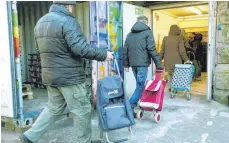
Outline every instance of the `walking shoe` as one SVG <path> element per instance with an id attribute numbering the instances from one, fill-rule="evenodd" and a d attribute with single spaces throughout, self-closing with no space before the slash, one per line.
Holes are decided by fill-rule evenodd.
<path id="1" fill-rule="evenodd" d="M 33 143 L 33 142 L 29 140 L 26 136 L 22 134 L 21 136 L 20 134 L 20 139 L 22 143 Z"/>

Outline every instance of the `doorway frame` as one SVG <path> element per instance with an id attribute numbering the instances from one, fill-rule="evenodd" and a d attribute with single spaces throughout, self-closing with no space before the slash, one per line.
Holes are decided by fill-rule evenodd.
<path id="1" fill-rule="evenodd" d="M 215 52 L 216 46 L 215 48 L 216 42 L 216 23 L 217 19 L 216 16 L 217 11 L 216 10 L 217 6 L 217 2 L 215 1 L 209 1 L 208 5 L 209 7 L 209 14 L 208 23 L 209 21 L 208 28 L 208 42 L 207 63 L 207 77 L 208 75 L 207 84 L 207 93 L 206 100 L 210 102 L 212 100 L 213 92 L 213 82 L 215 66 Z"/>
<path id="2" fill-rule="evenodd" d="M 215 1 L 210 1 L 206 2 L 202 2 L 198 3 L 186 2 L 181 4 L 167 5 L 151 6 L 152 13 L 154 11 L 166 9 L 177 8 L 191 6 L 203 5 L 208 4 L 209 9 L 208 16 L 208 39 L 207 56 L 207 82 L 206 87 L 207 85 L 206 97 L 206 101 L 210 102 L 212 100 L 213 92 L 213 84 L 215 65 L 215 54 L 216 36 L 216 32 L 217 12 L 216 10 L 217 6 L 217 2 Z M 152 26 L 154 22 L 152 20 Z"/>

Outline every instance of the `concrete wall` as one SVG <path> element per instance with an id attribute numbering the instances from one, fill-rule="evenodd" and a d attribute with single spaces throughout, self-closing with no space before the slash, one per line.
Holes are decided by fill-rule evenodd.
<path id="1" fill-rule="evenodd" d="M 213 92 L 213 98 L 218 102 L 227 104 L 228 100 L 227 101 L 227 97 L 229 94 L 229 13 L 228 2 L 218 2 L 217 5 L 217 25 L 222 24 L 223 26 L 222 30 L 217 30 L 216 37 L 216 65 L 214 77 Z"/>

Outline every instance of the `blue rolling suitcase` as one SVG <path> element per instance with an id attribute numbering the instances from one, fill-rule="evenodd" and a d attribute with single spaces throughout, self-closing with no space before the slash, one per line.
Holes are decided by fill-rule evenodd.
<path id="1" fill-rule="evenodd" d="M 191 63 L 189 64 L 177 64 L 175 65 L 175 69 L 172 77 L 171 86 L 171 97 L 173 98 L 178 93 L 176 92 L 180 91 L 184 93 L 181 95 L 186 95 L 188 100 L 192 99 L 191 98 L 190 89 L 191 91 L 191 86 L 195 70 L 195 68 L 193 64 Z"/>
<path id="2" fill-rule="evenodd" d="M 131 106 L 129 102 L 129 98 L 125 95 L 124 96 L 123 84 L 123 80 L 120 74 L 119 68 L 116 59 L 115 60 L 115 64 L 117 67 L 118 71 L 118 75 L 105 77 L 106 78 L 101 79 L 98 81 L 97 92 L 96 97 L 97 95 L 96 103 L 99 120 L 99 125 L 101 130 L 100 137 L 101 139 L 103 136 L 103 131 L 104 133 L 105 131 L 106 135 L 107 142 L 111 143 L 111 142 L 108 137 L 108 132 L 110 131 L 128 127 L 129 129 L 130 134 L 132 134 L 131 128 L 135 123 Z M 126 141 L 129 139 L 122 139 L 114 142 L 120 142 Z"/>

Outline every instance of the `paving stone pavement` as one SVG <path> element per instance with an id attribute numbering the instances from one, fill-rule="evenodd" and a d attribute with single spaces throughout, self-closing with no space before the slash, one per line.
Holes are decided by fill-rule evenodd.
<path id="1" fill-rule="evenodd" d="M 133 128 L 133 134 L 131 138 L 126 142 L 131 143 L 229 143 L 229 107 L 225 106 L 213 101 L 210 103 L 206 102 L 201 96 L 193 97 L 191 101 L 188 101 L 184 98 L 180 97 L 176 97 L 171 100 L 167 92 L 164 102 L 164 107 L 161 113 L 162 118 L 160 123 L 153 122 L 154 117 L 152 113 L 145 112 L 142 120 L 136 120 L 136 124 Z M 73 122 L 72 118 L 66 118 L 59 121 L 42 137 L 39 143 L 75 143 L 74 132 L 78 128 L 73 126 Z M 2 129 L 1 138 L 2 143 L 20 143 L 17 138 L 18 138 L 18 133 L 10 132 L 3 130 Z M 129 137 L 129 133 L 127 129 L 121 129 L 115 131 L 109 132 L 110 139 L 113 140 Z M 93 113 L 92 125 L 93 129 L 93 140 L 99 140 L 100 133 L 99 133 L 97 116 L 95 110 Z M 102 141 L 104 143 L 106 142 L 105 136 Z"/>

